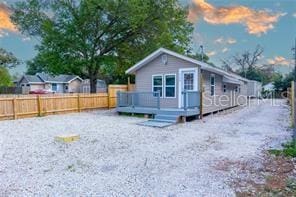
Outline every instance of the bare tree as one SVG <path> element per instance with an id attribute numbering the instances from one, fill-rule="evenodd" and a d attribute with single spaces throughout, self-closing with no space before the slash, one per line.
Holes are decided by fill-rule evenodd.
<path id="1" fill-rule="evenodd" d="M 221 59 L 222 64 L 222 68 L 227 71 L 230 72 L 234 72 L 234 68 L 233 63 L 229 60 L 225 59 Z"/>
<path id="2" fill-rule="evenodd" d="M 247 51 L 241 54 L 237 54 L 233 56 L 234 63 L 238 65 L 246 77 L 246 73 L 247 69 L 251 69 L 255 67 L 262 54 L 264 50 L 262 49 L 264 48 L 259 45 L 258 44 L 253 52 Z"/>

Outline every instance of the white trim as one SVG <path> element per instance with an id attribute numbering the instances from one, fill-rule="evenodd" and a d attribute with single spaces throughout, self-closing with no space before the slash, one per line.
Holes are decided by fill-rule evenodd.
<path id="1" fill-rule="evenodd" d="M 216 93 L 216 89 L 215 91 L 216 87 L 216 78 L 215 74 L 210 74 L 210 96 L 213 96 L 217 95 L 214 93 Z M 212 85 L 212 80 L 212 76 L 214 79 L 214 85 Z M 212 94 L 212 86 L 214 87 L 213 95 Z"/>
<path id="2" fill-rule="evenodd" d="M 65 83 L 70 83 L 75 80 L 78 79 L 81 81 L 83 81 L 83 79 L 78 76 L 75 77 L 67 82 Z"/>
<path id="3" fill-rule="evenodd" d="M 216 73 L 217 74 L 219 74 L 223 76 L 225 75 L 233 78 L 248 82 L 249 80 L 238 75 L 233 73 L 230 73 L 221 69 L 217 68 L 214 67 L 208 64 L 183 55 L 177 53 L 163 48 L 159 48 L 159 49 L 155 51 L 139 62 L 127 70 L 126 71 L 125 73 L 128 74 L 135 74 L 135 71 L 139 69 L 143 66 L 144 66 L 149 62 L 160 55 L 160 54 L 165 53 L 184 60 L 192 63 L 196 65 L 200 65 L 201 67 L 201 69 Z"/>
<path id="4" fill-rule="evenodd" d="M 162 79 L 162 83 L 161 87 L 162 89 L 162 93 L 160 97 L 160 98 L 164 98 L 164 92 L 163 88 L 164 84 L 163 74 L 156 74 L 152 75 L 152 84 L 151 82 L 152 90 L 152 94 L 154 91 L 154 77 L 159 77 L 159 75 Z M 161 86 L 159 85 L 155 86 L 157 87 Z"/>
<path id="5" fill-rule="evenodd" d="M 164 98 L 173 99 L 177 98 L 176 97 L 177 90 L 176 92 L 177 86 L 177 78 L 176 73 L 170 73 L 168 74 L 164 74 L 164 78 L 163 76 L 164 80 L 163 88 L 164 94 Z M 172 97 L 167 97 L 166 94 L 166 86 L 167 88 L 166 83 L 166 76 L 173 76 L 175 77 L 175 81 L 174 88 L 175 88 L 174 95 L 176 96 Z M 172 85 L 167 86 L 170 87 L 172 87 Z"/>
<path id="6" fill-rule="evenodd" d="M 50 84 L 54 84 L 52 83 L 59 84 L 67 84 L 69 82 L 65 82 L 51 81 L 46 81 L 43 83 Z"/>
<path id="7" fill-rule="evenodd" d="M 35 85 L 33 84 L 39 85 L 43 85 L 45 83 L 43 82 L 30 82 L 25 84 L 32 84 Z"/>
<path id="8" fill-rule="evenodd" d="M 178 87 L 178 107 L 181 108 L 182 106 L 182 102 L 181 104 L 182 98 L 181 99 L 182 95 L 182 82 L 183 84 L 182 80 L 183 80 L 182 72 L 188 72 L 193 71 L 195 73 L 194 84 L 197 86 L 194 86 L 194 91 L 198 91 L 199 89 L 199 77 L 200 77 L 199 75 L 198 68 L 192 67 L 194 68 L 183 68 L 179 69 Z"/>

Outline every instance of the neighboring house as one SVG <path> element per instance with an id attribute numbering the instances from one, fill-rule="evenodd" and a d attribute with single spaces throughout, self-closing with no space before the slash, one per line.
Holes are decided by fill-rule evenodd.
<path id="1" fill-rule="evenodd" d="M 106 93 L 107 91 L 107 86 L 105 81 L 103 80 L 99 80 L 98 78 L 97 83 L 96 92 L 99 93 Z M 84 79 L 81 85 L 80 92 L 85 93 L 90 93 L 90 80 L 88 79 L 85 80 Z"/>
<path id="2" fill-rule="evenodd" d="M 269 83 L 263 86 L 263 91 L 270 92 L 274 91 L 274 86 L 272 82 Z"/>
<path id="3" fill-rule="evenodd" d="M 153 114 L 157 115 L 162 114 L 178 115 L 183 117 L 199 115 L 201 111 L 204 115 L 205 114 L 229 108 L 246 103 L 247 94 L 248 80 L 240 76 L 212 66 L 208 64 L 174 52 L 163 48 L 160 48 L 126 71 L 126 74 L 135 74 L 135 92 L 131 92 L 127 93 L 121 92 L 119 94 L 117 110 L 119 112 Z M 200 91 L 202 87 L 203 93 L 202 102 L 200 103 L 201 96 Z M 199 110 L 202 103 L 202 107 L 202 111 Z"/>
<path id="4" fill-rule="evenodd" d="M 248 83 L 248 91 L 247 95 L 251 98 L 259 98 L 261 97 L 262 87 L 262 83 L 254 80 L 249 80 Z"/>
<path id="5" fill-rule="evenodd" d="M 29 93 L 29 91 L 39 90 L 41 89 L 45 90 L 49 90 L 58 93 L 77 93 L 80 91 L 80 87 L 83 80 L 78 76 L 74 75 L 61 75 L 53 76 L 48 74 L 42 73 L 38 73 L 35 75 L 23 75 L 20 79 L 17 84 L 18 86 L 23 88 L 23 93 Z"/>

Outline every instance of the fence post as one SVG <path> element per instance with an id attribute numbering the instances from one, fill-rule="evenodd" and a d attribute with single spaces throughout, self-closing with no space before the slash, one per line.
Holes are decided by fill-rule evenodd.
<path id="1" fill-rule="evenodd" d="M 160 91 L 158 89 L 157 94 L 157 107 L 160 111 Z"/>
<path id="2" fill-rule="evenodd" d="M 77 106 L 78 112 L 81 112 L 81 106 L 80 99 L 80 95 L 78 92 L 77 99 Z"/>
<path id="3" fill-rule="evenodd" d="M 39 117 L 42 116 L 42 107 L 40 95 L 37 95 L 37 101 L 38 115 Z"/>
<path id="4" fill-rule="evenodd" d="M 16 119 L 17 119 L 17 109 L 15 108 L 17 108 L 16 104 L 17 106 L 17 101 L 15 97 L 13 99 L 13 118 Z"/>

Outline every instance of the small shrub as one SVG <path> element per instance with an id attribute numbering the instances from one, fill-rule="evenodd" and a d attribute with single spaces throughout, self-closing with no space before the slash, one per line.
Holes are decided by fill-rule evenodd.
<path id="1" fill-rule="evenodd" d="M 291 140 L 293 141 L 283 144 L 282 143 L 283 149 L 284 150 L 280 150 L 272 149 L 268 151 L 269 153 L 277 156 L 282 155 L 289 157 L 296 157 L 296 140 Z"/>

